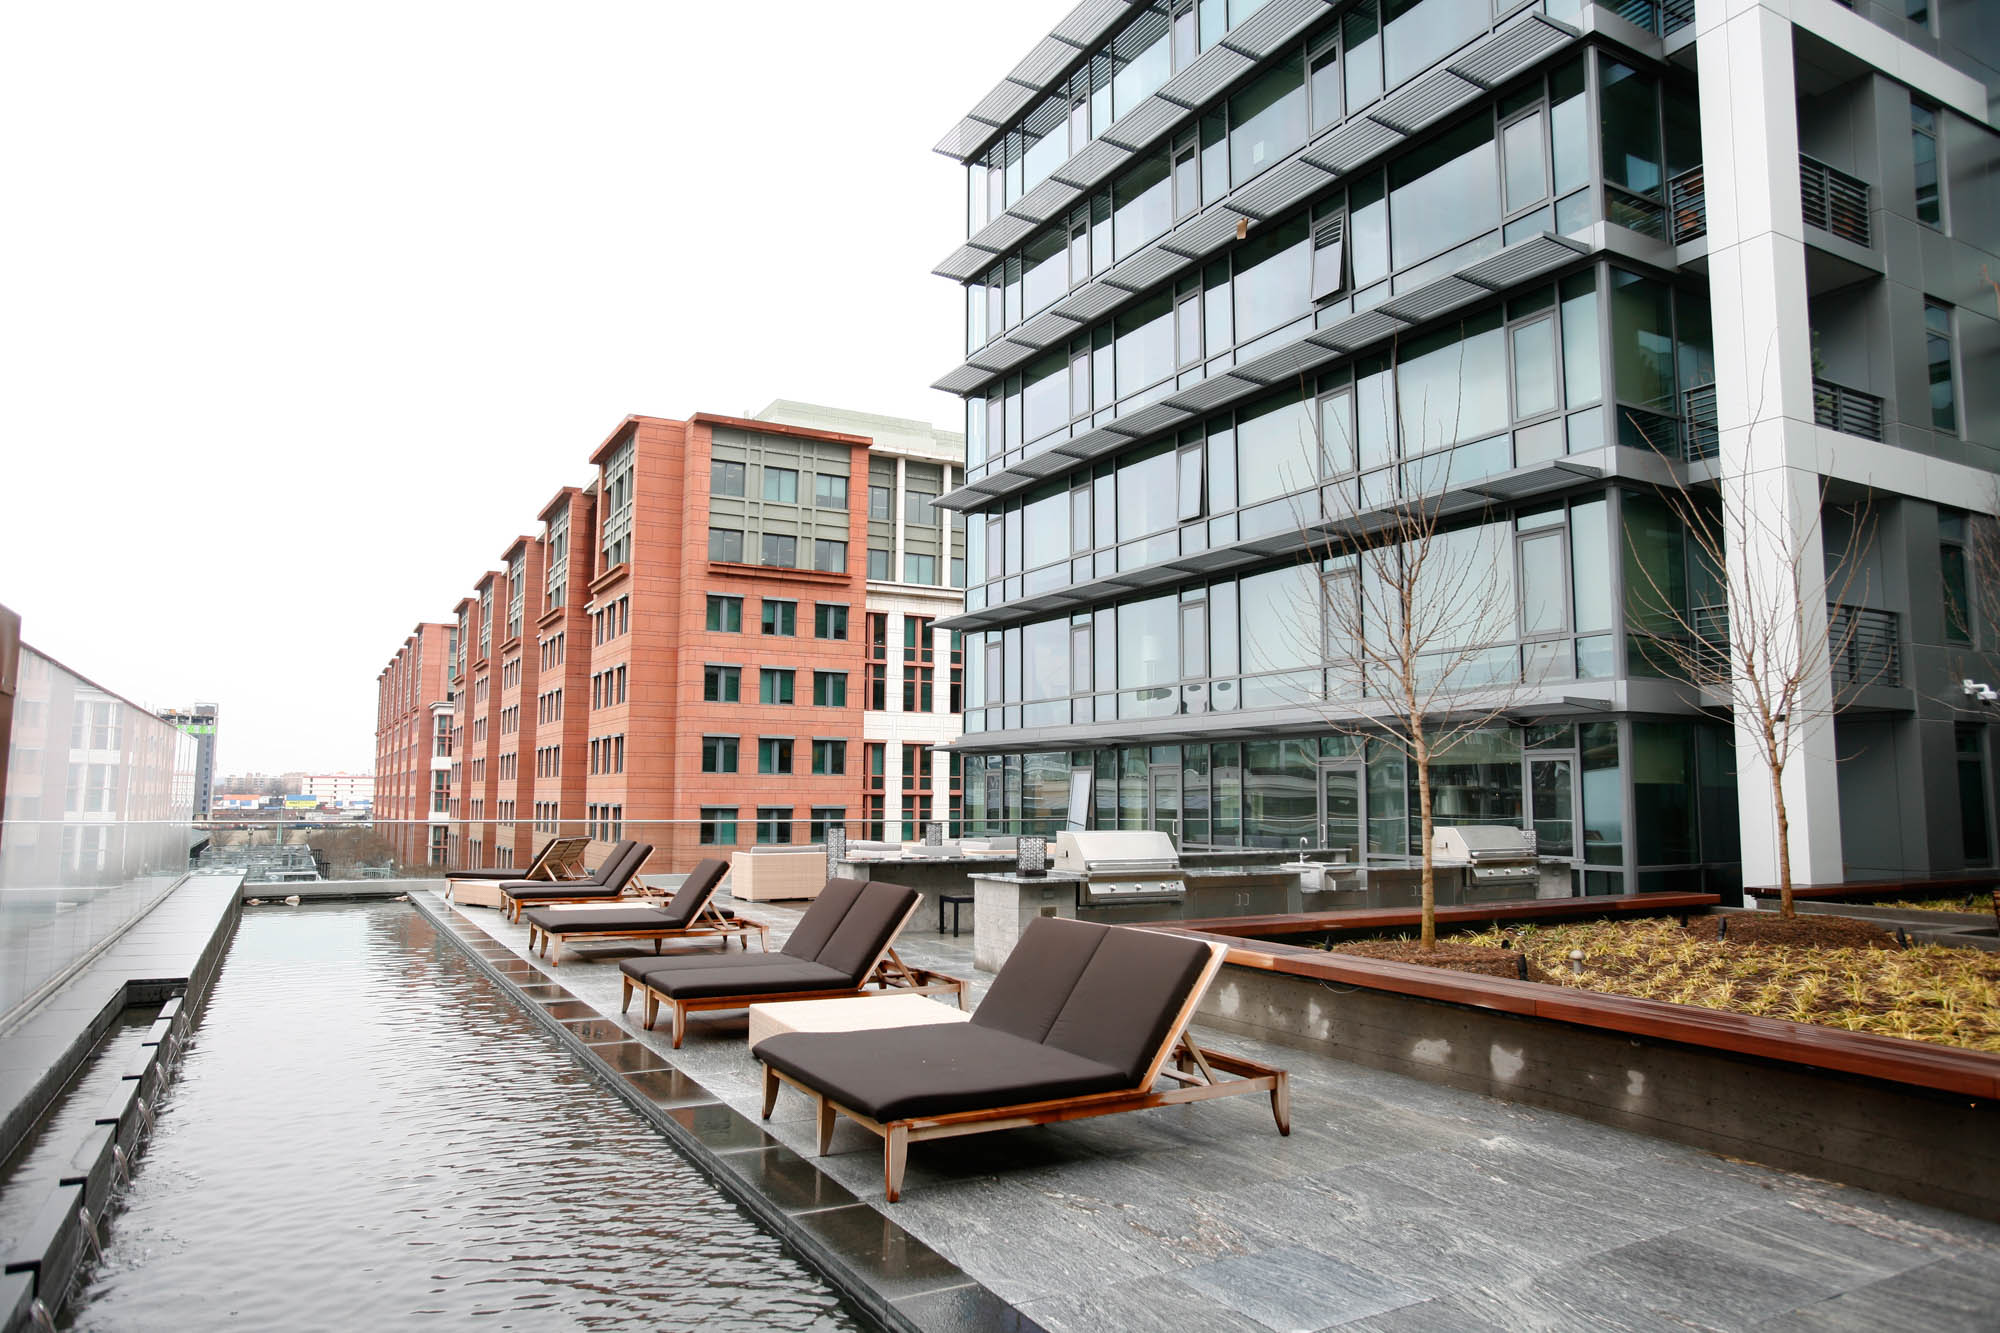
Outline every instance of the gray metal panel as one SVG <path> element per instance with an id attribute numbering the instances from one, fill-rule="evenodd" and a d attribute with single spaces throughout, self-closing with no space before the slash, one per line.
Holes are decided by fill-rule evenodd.
<path id="1" fill-rule="evenodd" d="M 1003 126 L 1012 122 L 1037 94 L 1036 90 L 1004 79 L 971 110 L 971 118 L 994 123 Z"/>
<path id="2" fill-rule="evenodd" d="M 1001 252 L 1011 249 L 1041 225 L 1008 214 L 1004 214 L 979 231 L 971 240 L 971 244 Z"/>
<path id="3" fill-rule="evenodd" d="M 1231 374 L 1268 386 L 1295 380 L 1302 373 L 1339 358 L 1344 353 L 1304 339 L 1260 357 L 1249 363 L 1236 367 Z"/>
<path id="4" fill-rule="evenodd" d="M 932 270 L 935 275 L 946 277 L 955 281 L 964 282 L 985 269 L 998 257 L 995 253 L 968 244 L 955 251 Z"/>
<path id="5" fill-rule="evenodd" d="M 1076 46 L 1049 35 L 1037 44 L 1008 75 L 1009 81 L 1038 89 L 1046 89 L 1063 70 L 1076 60 L 1080 53 Z"/>
<path id="6" fill-rule="evenodd" d="M 968 363 L 993 372 L 1011 369 L 1036 354 L 1039 349 L 1005 340 L 982 349 L 968 358 Z"/>
<path id="7" fill-rule="evenodd" d="M 1131 292 L 1100 282 L 1093 282 L 1078 290 L 1052 308 L 1054 312 L 1081 322 L 1093 321 L 1130 299 Z"/>
<path id="8" fill-rule="evenodd" d="M 1168 130 L 1174 123 L 1188 116 L 1188 110 L 1156 94 L 1118 120 L 1099 137 L 1105 141 L 1134 150 L 1142 149 Z"/>
<path id="9" fill-rule="evenodd" d="M 1305 150 L 1302 159 L 1335 173 L 1344 173 L 1405 137 L 1393 129 L 1376 121 L 1363 117 L 1348 122 Z"/>
<path id="10" fill-rule="evenodd" d="M 1254 381 L 1235 377 L 1233 372 L 1217 373 L 1199 384 L 1181 391 L 1165 400 L 1163 405 L 1175 406 L 1191 412 L 1207 411 L 1263 387 Z"/>
<path id="11" fill-rule="evenodd" d="M 1402 330 L 1406 325 L 1378 307 L 1342 321 L 1312 336 L 1312 340 L 1326 346 L 1349 350 L 1359 348 L 1388 337 Z"/>
<path id="12" fill-rule="evenodd" d="M 948 393 L 966 394 L 992 377 L 992 371 L 968 364 L 956 369 L 932 383 L 931 387 Z"/>
<path id="13" fill-rule="evenodd" d="M 1543 234 L 1517 243 L 1457 273 L 1458 278 L 1492 290 L 1500 290 L 1554 270 L 1587 252 L 1585 247 L 1552 233 Z"/>
<path id="14" fill-rule="evenodd" d="M 1485 88 L 1495 87 L 1574 39 L 1577 34 L 1565 26 L 1537 14 L 1529 14 L 1467 51 L 1446 68 Z"/>
<path id="15" fill-rule="evenodd" d="M 963 163 L 973 154 L 984 146 L 1002 126 L 990 124 L 967 116 L 945 134 L 936 144 L 933 151 L 956 159 Z"/>
<path id="16" fill-rule="evenodd" d="M 1186 410 L 1162 401 L 1130 415 L 1120 417 L 1110 424 L 1108 429 L 1130 438 L 1140 438 L 1189 419 L 1191 414 Z"/>
<path id="17" fill-rule="evenodd" d="M 1083 0 L 1051 31 L 1051 36 L 1068 44 L 1087 48 L 1093 44 L 1126 15 L 1130 7 L 1130 0 Z"/>
<path id="18" fill-rule="evenodd" d="M 1186 257 L 1153 245 L 1145 249 L 1117 266 L 1101 279 L 1105 283 L 1122 288 L 1131 293 L 1143 292 L 1184 267 L 1190 262 Z"/>
<path id="19" fill-rule="evenodd" d="M 1157 93 L 1160 97 L 1192 110 L 1202 106 L 1231 81 L 1252 67 L 1255 61 L 1223 45 L 1213 47 L 1186 69 L 1168 81 Z"/>
<path id="20" fill-rule="evenodd" d="M 1034 479 L 1042 479 L 1071 469 L 1077 464 L 1075 459 L 1050 447 L 1012 466 L 1009 471 L 1019 476 Z"/>
<path id="21" fill-rule="evenodd" d="M 1238 223 L 1244 216 L 1228 205 L 1218 205 L 1210 208 L 1170 233 L 1159 242 L 1160 247 L 1194 258 L 1204 257 L 1236 239 Z"/>
<path id="22" fill-rule="evenodd" d="M 1422 285 L 1414 290 L 1382 303 L 1375 310 L 1413 324 L 1472 302 L 1489 294 L 1487 289 L 1461 280 L 1454 276 L 1448 276 Z"/>
<path id="23" fill-rule="evenodd" d="M 1056 446 L 1054 451 L 1074 459 L 1083 459 L 1091 457 L 1124 443 L 1125 438 L 1106 428 L 1098 428 Z"/>
<path id="24" fill-rule="evenodd" d="M 1051 178 L 1044 181 L 1007 209 L 1007 213 L 1039 224 L 1065 211 L 1078 198 L 1079 190 L 1065 182 Z"/>
<path id="25" fill-rule="evenodd" d="M 1269 0 L 1253 16 L 1226 35 L 1222 43 L 1254 59 L 1261 59 L 1313 21 L 1328 12 L 1327 0 Z"/>
<path id="26" fill-rule="evenodd" d="M 1008 336 L 1010 341 L 1030 344 L 1037 347 L 1047 347 L 1066 338 L 1083 324 L 1079 321 L 1065 316 L 1051 309 L 1024 324 Z"/>
<path id="27" fill-rule="evenodd" d="M 1439 70 L 1405 87 L 1368 114 L 1371 119 L 1390 126 L 1407 135 L 1436 122 L 1452 111 L 1472 101 L 1480 95 L 1480 86 L 1447 70 Z"/>
<path id="28" fill-rule="evenodd" d="M 1100 138 L 1093 141 L 1052 173 L 1052 179 L 1061 180 L 1081 190 L 1086 190 L 1097 184 L 1132 156 L 1130 151 Z"/>
<path id="29" fill-rule="evenodd" d="M 1267 220 L 1291 207 L 1334 179 L 1333 173 L 1305 161 L 1301 158 L 1277 166 L 1262 175 L 1242 191 L 1231 196 L 1230 203 L 1232 207 L 1257 219 Z"/>

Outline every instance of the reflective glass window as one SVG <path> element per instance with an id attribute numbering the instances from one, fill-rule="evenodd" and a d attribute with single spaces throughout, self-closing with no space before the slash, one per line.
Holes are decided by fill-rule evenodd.
<path id="1" fill-rule="evenodd" d="M 1172 72 L 1167 15 L 1161 7 L 1153 7 L 1127 26 L 1112 43 L 1115 68 L 1112 80 L 1111 115 L 1114 120 L 1129 113 L 1163 84 Z"/>
<path id="2" fill-rule="evenodd" d="M 1547 196 L 1547 139 L 1542 117 L 1539 113 L 1511 122 L 1501 131 L 1505 173 L 1505 210 L 1510 213 L 1538 202 Z"/>
<path id="3" fill-rule="evenodd" d="M 1303 315 L 1310 307 L 1309 276 L 1312 242 L 1306 218 L 1302 216 L 1270 229 L 1238 249 L 1235 259 L 1234 297 L 1236 335 L 1241 342 Z"/>
<path id="4" fill-rule="evenodd" d="M 742 497 L 745 492 L 745 463 L 714 459 L 711 464 L 711 495 Z"/>
<path id="5" fill-rule="evenodd" d="M 1912 138 L 1915 178 L 1915 208 L 1919 220 L 1933 227 L 1941 225 L 1941 202 L 1937 156 L 1936 111 L 1913 100 L 1911 107 Z"/>
<path id="6" fill-rule="evenodd" d="M 1067 425 L 1069 420 L 1068 358 L 1065 352 L 1059 349 L 1032 362 L 1025 368 L 1023 376 L 1023 429 L 1025 439 L 1032 441 Z"/>
<path id="7" fill-rule="evenodd" d="M 1117 534 L 1121 542 L 1154 533 L 1175 525 L 1177 518 L 1175 457 L 1170 448 L 1160 446 L 1153 450 L 1126 456 L 1120 463 L 1117 474 Z"/>
<path id="8" fill-rule="evenodd" d="M 1178 602 L 1173 595 L 1120 605 L 1118 619 L 1118 684 L 1120 689 L 1133 689 L 1176 682 L 1180 677 L 1177 637 L 1178 633 Z"/>
<path id="9" fill-rule="evenodd" d="M 1381 46 L 1375 0 L 1363 0 L 1344 15 L 1343 26 L 1346 101 L 1350 108 L 1359 107 L 1379 96 L 1382 91 Z"/>
<path id="10" fill-rule="evenodd" d="M 1602 108 L 1601 131 L 1605 180 L 1639 193 L 1651 194 L 1662 185 L 1660 126 L 1656 82 L 1629 67 L 1607 58 L 1600 63 Z"/>
<path id="11" fill-rule="evenodd" d="M 1032 701 L 1065 697 L 1071 692 L 1069 667 L 1070 639 L 1069 620 L 1065 617 L 1028 624 L 1022 628 L 1024 663 L 1023 700 Z"/>
<path id="12" fill-rule="evenodd" d="M 1158 152 L 1142 160 L 1115 182 L 1113 189 L 1113 222 L 1114 258 L 1121 260 L 1166 230 L 1173 220 L 1171 180 L 1166 152 Z"/>
<path id="13" fill-rule="evenodd" d="M 1564 279 L 1561 285 L 1561 319 L 1566 403 L 1572 407 L 1594 402 L 1601 396 L 1602 373 L 1594 274 L 1585 272 Z"/>
<path id="14" fill-rule="evenodd" d="M 1673 412 L 1676 395 L 1676 373 L 1670 290 L 1662 283 L 1613 268 L 1611 278 L 1612 353 L 1615 391 L 1618 400 L 1658 412 Z M 1654 448 L 1672 447 L 1672 440 L 1650 440 Z M 1621 419 L 1620 435 L 1627 434 L 1627 423 Z"/>
<path id="15" fill-rule="evenodd" d="M 1511 333 L 1512 344 L 1515 415 L 1520 418 L 1533 417 L 1553 410 L 1557 407 L 1555 326 L 1553 318 L 1537 320 L 1514 328 Z"/>
<path id="16" fill-rule="evenodd" d="M 815 507 L 844 510 L 848 507 L 848 477 L 824 473 L 815 475 L 814 501 Z"/>
<path id="17" fill-rule="evenodd" d="M 1462 440 L 1480 438 L 1505 428 L 1509 419 L 1505 346 L 1500 327 L 1500 312 L 1495 310 L 1467 321 L 1458 329 L 1449 328 L 1408 343 L 1398 366 L 1397 396 L 1400 408 L 1401 449 L 1405 458 Z"/>
<path id="18" fill-rule="evenodd" d="M 1068 527 L 1069 495 L 1067 489 L 1057 488 L 1032 497 L 1023 507 L 1024 519 L 1025 559 L 1031 568 L 1068 557 L 1070 546 Z"/>
<path id="19" fill-rule="evenodd" d="M 1404 268 L 1499 225 L 1497 158 L 1492 129 L 1488 123 L 1475 119 L 1394 164 L 1391 169 L 1391 238 L 1395 267 Z"/>
<path id="20" fill-rule="evenodd" d="M 1556 69 L 1551 75 L 1551 112 L 1554 191 L 1561 196 L 1588 183 L 1590 172 L 1588 157 L 1588 126 L 1586 115 L 1584 64 L 1578 59 Z"/>
<path id="21" fill-rule="evenodd" d="M 1352 252 L 1354 284 L 1358 287 L 1366 286 L 1386 276 L 1389 271 L 1389 217 L 1382 173 L 1376 170 L 1353 182 L 1349 190 L 1349 236 Z"/>
<path id="22" fill-rule="evenodd" d="M 1171 375 L 1174 369 L 1174 320 L 1170 295 L 1163 293 L 1124 311 L 1116 318 L 1116 389 L 1121 398 L 1148 387 Z"/>
<path id="23" fill-rule="evenodd" d="M 1935 429 L 1957 431 L 1955 382 L 1952 354 L 1952 311 L 1950 306 L 1939 302 L 1926 300 L 1925 305 L 1925 320 L 1927 335 L 1927 359 L 1931 412 Z"/>
<path id="24" fill-rule="evenodd" d="M 1488 28 L 1492 9 L 1491 0 L 1383 0 L 1385 84 L 1392 89 Z"/>
<path id="25" fill-rule="evenodd" d="M 767 467 L 762 468 L 762 498 L 766 501 L 796 503 L 798 498 L 798 472 L 793 469 Z"/>
<path id="26" fill-rule="evenodd" d="M 1268 167 L 1303 142 L 1307 133 L 1308 113 L 1301 56 L 1295 55 L 1266 69 L 1230 101 L 1230 149 L 1232 182 L 1240 183 Z"/>
<path id="27" fill-rule="evenodd" d="M 1313 404 L 1294 389 L 1265 400 L 1238 413 L 1236 439 L 1239 503 L 1247 506 L 1311 486 L 1317 481 L 1317 444 L 1312 417 Z"/>
<path id="28" fill-rule="evenodd" d="M 1023 302 L 1024 316 L 1031 316 L 1064 297 L 1069 286 L 1067 229 L 1059 226 L 1045 229 L 1029 240 L 1024 250 Z"/>

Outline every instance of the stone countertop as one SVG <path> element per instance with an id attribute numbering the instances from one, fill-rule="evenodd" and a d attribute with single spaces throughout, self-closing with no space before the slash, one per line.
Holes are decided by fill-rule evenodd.
<path id="1" fill-rule="evenodd" d="M 974 882 L 992 882 L 1032 886 L 1059 883 L 1069 884 L 1082 883 L 1086 877 L 1072 872 L 1051 871 L 1042 876 L 1025 876 L 1016 872 L 975 874 L 970 877 Z"/>

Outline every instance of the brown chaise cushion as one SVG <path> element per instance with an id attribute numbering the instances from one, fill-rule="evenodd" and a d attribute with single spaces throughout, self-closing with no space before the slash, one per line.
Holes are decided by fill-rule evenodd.
<path id="1" fill-rule="evenodd" d="M 728 957 L 636 958 L 621 963 L 621 971 L 665 996 L 684 999 L 739 995 L 749 997 L 798 991 L 844 990 L 851 987 L 844 975 L 821 964 L 780 955 L 754 954 Z"/>
<path id="2" fill-rule="evenodd" d="M 805 1085 L 820 1090 L 837 1103 L 879 1121 L 947 1114 L 1121 1090 L 1131 1086 L 1118 1069 L 995 1029 L 968 1023 L 830 1033 L 789 1033 L 772 1036 L 755 1047 L 758 1058 Z"/>
<path id="3" fill-rule="evenodd" d="M 687 926 L 714 895 L 721 879 L 728 869 L 728 862 L 720 858 L 708 858 L 701 861 L 688 875 L 673 897 L 661 908 L 671 928 L 681 928 Z"/>
<path id="4" fill-rule="evenodd" d="M 560 906 L 534 908 L 525 913 L 525 919 L 538 928 L 555 935 L 604 931 L 626 931 L 655 930 L 666 932 L 686 929 L 687 922 L 674 920 L 661 907 L 635 906 L 627 910 L 603 910 L 594 907 L 587 911 L 570 911 Z M 727 919 L 734 914 L 724 911 L 722 915 Z"/>
<path id="5" fill-rule="evenodd" d="M 872 881 L 864 885 L 834 932 L 814 957 L 814 961 L 848 977 L 850 985 L 859 985 L 898 929 L 919 896 L 916 890 L 884 881 Z"/>
<path id="6" fill-rule="evenodd" d="M 821 950 L 837 929 L 864 887 L 861 881 L 837 878 L 828 880 L 822 890 L 794 927 L 782 950 L 785 955 L 808 960 L 816 959 Z"/>
<path id="7" fill-rule="evenodd" d="M 579 881 L 559 882 L 522 880 L 501 884 L 501 891 L 520 901 L 548 897 L 616 897 L 652 850 L 652 846 L 627 840 L 619 843 L 590 877 Z"/>
<path id="8" fill-rule="evenodd" d="M 1127 1086 L 1136 1084 L 1167 1037 L 1211 957 L 1210 947 L 1198 941 L 1131 927 L 1109 928 L 1044 1039 L 1046 1044 L 1119 1069 Z"/>
<path id="9" fill-rule="evenodd" d="M 1111 929 L 1104 925 L 1070 919 L 1049 917 L 1032 919 L 973 1014 L 970 1022 L 1004 1031 L 1037 1043 L 1044 1040 L 1090 961 Z"/>

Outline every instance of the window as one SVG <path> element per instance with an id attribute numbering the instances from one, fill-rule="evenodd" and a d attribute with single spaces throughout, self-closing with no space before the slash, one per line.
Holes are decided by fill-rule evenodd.
<path id="1" fill-rule="evenodd" d="M 766 566 L 788 568 L 797 568 L 797 538 L 793 536 L 767 533 L 761 536 L 760 553 L 760 563 Z"/>
<path id="2" fill-rule="evenodd" d="M 704 702 L 738 702 L 740 695 L 740 667 L 709 665 L 704 669 Z"/>
<path id="3" fill-rule="evenodd" d="M 763 774 L 789 774 L 793 771 L 792 762 L 793 741 L 789 738 L 764 737 L 759 739 L 759 760 L 758 773 Z"/>
<path id="4" fill-rule="evenodd" d="M 776 669 L 766 667 L 759 670 L 759 703 L 791 705 L 794 701 L 794 669 Z"/>
<path id="5" fill-rule="evenodd" d="M 869 510 L 869 518 L 874 519 L 887 520 L 892 518 L 892 488 L 887 486 L 872 485 L 868 488 Z"/>
<path id="6" fill-rule="evenodd" d="M 762 499 L 768 502 L 796 503 L 798 498 L 798 471 L 791 469 L 766 466 L 761 469 L 762 475 Z"/>
<path id="7" fill-rule="evenodd" d="M 935 527 L 939 523 L 935 506 L 936 494 L 910 488 L 905 495 L 905 518 L 908 525 Z"/>
<path id="8" fill-rule="evenodd" d="M 732 846 L 737 842 L 737 827 L 738 807 L 701 807 L 699 838 L 701 845 Z"/>
<path id="9" fill-rule="evenodd" d="M 1953 314 L 1950 305 L 1926 299 L 1924 313 L 1927 335 L 1927 354 L 1932 422 L 1936 429 L 1957 432 L 1956 396 L 1952 354 Z"/>
<path id="10" fill-rule="evenodd" d="M 814 705 L 822 707 L 845 707 L 847 700 L 847 672 L 814 671 L 813 676 Z"/>
<path id="11" fill-rule="evenodd" d="M 1986 793 L 1984 750 L 1984 726 L 1958 723 L 1954 728 L 1962 831 L 1962 848 L 1965 861 L 1971 865 L 1986 864 L 1992 859 Z"/>
<path id="12" fill-rule="evenodd" d="M 817 539 L 814 542 L 814 569 L 826 572 L 845 573 L 847 542 Z"/>
<path id="13" fill-rule="evenodd" d="M 835 739 L 822 740 L 817 739 L 812 742 L 812 773 L 816 775 L 840 775 L 845 773 L 845 761 L 846 741 Z"/>
<path id="14" fill-rule="evenodd" d="M 1962 512 L 1940 511 L 1938 516 L 1939 554 L 1944 615 L 1944 636 L 1949 643 L 1970 644 L 1973 640 L 1969 592 L 1969 569 L 1966 546 L 1968 521 Z"/>
<path id="15" fill-rule="evenodd" d="M 741 596 L 727 596 L 709 595 L 706 600 L 706 628 L 711 631 L 741 632 L 742 600 Z"/>
<path id="16" fill-rule="evenodd" d="M 871 547 L 868 552 L 867 577 L 872 580 L 888 580 L 891 576 L 891 551 Z"/>
<path id="17" fill-rule="evenodd" d="M 846 822 L 846 807 L 812 807 L 809 829 L 809 840 L 815 843 L 823 843 L 827 840 L 828 830 L 835 828 L 843 828 Z"/>
<path id="18" fill-rule="evenodd" d="M 887 648 L 887 613 L 867 613 L 866 618 L 867 644 L 866 689 L 865 708 L 877 711 L 886 710 Z"/>
<path id="19" fill-rule="evenodd" d="M 760 844 L 788 844 L 792 842 L 793 807 L 757 807 L 756 841 Z"/>
<path id="20" fill-rule="evenodd" d="M 1915 208 L 1918 219 L 1929 226 L 1941 227 L 1942 216 L 1937 140 L 1937 111 L 1913 100 L 1911 107 L 1915 192 Z"/>
<path id="21" fill-rule="evenodd" d="M 762 633 L 767 635 L 792 636 L 796 635 L 796 602 L 767 599 L 762 600 Z"/>
<path id="22" fill-rule="evenodd" d="M 848 636 L 848 609 L 847 605 L 820 604 L 815 607 L 815 637 L 822 639 L 845 640 Z"/>
<path id="23" fill-rule="evenodd" d="M 713 459 L 711 463 L 711 495 L 741 497 L 745 495 L 746 468 L 744 463 Z"/>
<path id="24" fill-rule="evenodd" d="M 737 530 L 709 528 L 709 558 L 714 561 L 743 562 L 743 531 Z"/>
<path id="25" fill-rule="evenodd" d="M 702 743 L 702 772 L 707 773 L 737 773 L 739 738 L 734 736 L 704 736 Z"/>
<path id="26" fill-rule="evenodd" d="M 829 474 L 815 474 L 814 491 L 814 503 L 816 507 L 843 510 L 848 508 L 848 477 Z"/>
<path id="27" fill-rule="evenodd" d="M 937 559 L 936 555 L 909 553 L 905 553 L 904 581 L 909 583 L 936 584 Z"/>
<path id="28" fill-rule="evenodd" d="M 1394 267 L 1401 270 L 1499 226 L 1498 161 L 1491 123 L 1476 119 L 1390 164 L 1390 241 Z"/>
<path id="29" fill-rule="evenodd" d="M 863 835 L 865 839 L 879 841 L 883 839 L 885 816 L 885 763 L 886 745 L 881 743 L 864 743 L 864 804 L 865 822 Z"/>
<path id="30" fill-rule="evenodd" d="M 1304 141 L 1307 131 L 1308 111 L 1301 58 L 1295 55 L 1269 68 L 1229 101 L 1231 180 L 1237 185 L 1270 166 Z"/>
<path id="31" fill-rule="evenodd" d="M 934 650 L 931 618 L 904 616 L 904 631 L 903 709 L 907 712 L 934 712 Z"/>

